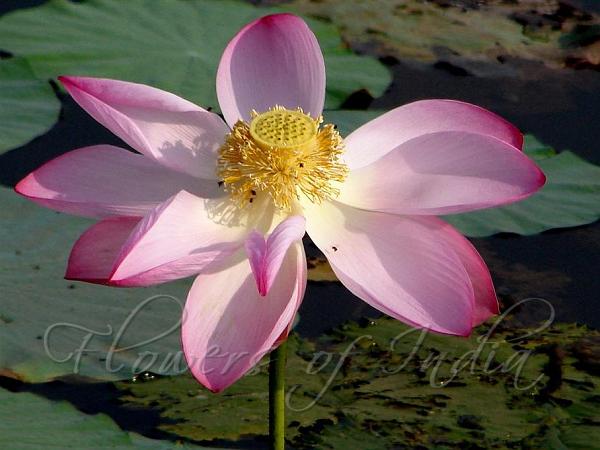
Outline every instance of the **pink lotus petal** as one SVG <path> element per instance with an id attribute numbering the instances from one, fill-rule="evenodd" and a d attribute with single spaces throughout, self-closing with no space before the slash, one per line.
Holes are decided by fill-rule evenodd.
<path id="1" fill-rule="evenodd" d="M 50 161 L 21 180 L 15 188 L 18 193 L 43 206 L 72 214 L 93 217 L 104 217 L 113 215 L 141 217 L 174 194 L 184 189 L 202 196 L 210 197 L 221 195 L 216 181 L 201 180 L 166 168 L 149 159 L 120 148 L 108 145 L 97 145 L 72 151 Z"/>
<path id="2" fill-rule="evenodd" d="M 404 142 L 368 166 L 352 171 L 343 185 L 339 201 L 358 208 L 398 214 L 430 214 L 434 215 L 456 213 L 506 204 L 526 198 L 538 190 L 545 182 L 545 177 L 538 167 L 523 153 L 507 143 L 490 136 L 457 131 L 447 131 L 426 134 Z"/>
<path id="3" fill-rule="evenodd" d="M 220 117 L 170 93 L 144 85 L 114 80 L 83 77 L 64 77 L 58 77 L 74 100 L 95 119 L 136 150 L 170 168 L 193 176 L 212 180 L 216 178 L 216 153 L 229 130 Z"/>
<path id="4" fill-rule="evenodd" d="M 499 307 L 493 284 L 489 270 L 480 255 L 471 243 L 453 227 L 449 224 L 439 219 L 432 217 L 422 218 L 432 223 L 438 222 L 440 232 L 437 233 L 440 245 L 445 245 L 453 249 L 460 259 L 468 274 L 474 291 L 474 305 L 472 321 L 472 327 L 477 326 L 484 322 L 491 317 L 499 313 Z"/>
<path id="5" fill-rule="evenodd" d="M 450 237 L 441 239 L 437 236 L 445 231 L 437 218 L 424 217 L 407 217 L 361 210 L 333 202 L 329 202 L 318 206 L 307 206 L 307 231 L 313 241 L 327 257 L 338 278 L 349 290 L 372 306 L 389 315 L 410 325 L 438 332 L 465 336 L 470 333 L 473 320 L 474 293 L 469 276 L 459 257 L 446 242 Z"/>
<path id="6" fill-rule="evenodd" d="M 141 286 L 161 283 L 197 274 L 227 258 L 242 247 L 248 231 L 244 226 L 227 226 L 220 223 L 218 218 L 214 218 L 211 201 L 196 196 L 185 191 L 182 191 L 154 209 L 139 223 L 123 246 L 114 266 L 110 279 L 111 284 L 122 286 Z"/>
<path id="7" fill-rule="evenodd" d="M 191 288 L 185 307 L 182 328 L 182 343 L 188 366 L 198 381 L 214 392 L 219 392 L 235 382 L 260 360 L 275 344 L 280 336 L 288 329 L 302 301 L 306 284 L 306 260 L 302 245 L 296 242 L 290 249 L 285 257 L 280 270 L 266 296 L 261 296 L 257 290 L 250 264 L 243 254 L 238 254 L 234 264 L 226 269 L 199 275 Z"/>
<path id="8" fill-rule="evenodd" d="M 368 165 L 382 157 L 403 143 L 421 135 L 444 131 L 461 131 L 494 137 L 521 150 L 523 143 L 522 134 L 511 124 L 493 113 L 475 105 L 452 100 L 424 100 L 408 104 L 394 109 L 367 123 L 356 130 L 345 139 L 346 151 L 344 158 L 350 169 L 357 169 Z"/>
<path id="9" fill-rule="evenodd" d="M 86 230 L 76 242 L 70 254 L 65 279 L 84 281 L 92 283 L 107 284 L 116 258 L 121 248 L 141 219 L 133 217 L 111 217 L 98 222 Z"/>
<path id="10" fill-rule="evenodd" d="M 266 296 L 280 270 L 284 258 L 290 246 L 295 242 L 302 239 L 305 232 L 305 228 L 306 220 L 301 216 L 291 216 L 278 225 L 265 241 L 263 235 L 255 230 L 251 233 L 245 243 L 245 247 L 256 282 L 258 290 L 261 296 Z"/>
<path id="11" fill-rule="evenodd" d="M 322 54 L 315 36 L 302 19 L 290 14 L 276 14 L 263 17 L 245 26 L 232 40 L 224 51 L 217 73 L 217 94 L 222 111 L 228 124 L 232 126 L 239 120 L 249 120 L 251 111 L 263 112 L 276 105 L 292 109 L 299 107 L 315 118 L 321 114 L 324 102 L 325 90 L 325 68 Z"/>

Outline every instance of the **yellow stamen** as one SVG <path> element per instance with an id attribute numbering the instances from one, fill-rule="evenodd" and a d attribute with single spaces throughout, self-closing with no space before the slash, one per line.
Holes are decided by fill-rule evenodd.
<path id="1" fill-rule="evenodd" d="M 225 185 L 226 189 L 241 206 L 252 201 L 258 194 L 265 193 L 271 197 L 276 207 L 290 211 L 295 200 L 299 200 L 301 193 L 314 203 L 337 197 L 339 192 L 332 182 L 342 182 L 346 177 L 348 170 L 340 159 L 344 149 L 342 139 L 333 125 L 328 124 L 321 127 L 322 118 L 314 119 L 304 113 L 301 109 L 289 110 L 277 105 L 268 111 L 260 114 L 253 110 L 250 124 L 240 120 L 235 124 L 225 143 L 219 151 L 218 166 L 218 175 Z"/>

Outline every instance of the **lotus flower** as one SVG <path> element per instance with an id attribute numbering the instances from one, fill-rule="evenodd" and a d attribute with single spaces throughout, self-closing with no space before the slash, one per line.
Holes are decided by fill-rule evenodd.
<path id="1" fill-rule="evenodd" d="M 63 212 L 101 219 L 82 234 L 72 250 L 66 274 L 68 279 L 118 286 L 145 286 L 196 275 L 185 305 L 182 333 L 183 348 L 192 374 L 212 391 L 220 391 L 235 382 L 286 336 L 304 295 L 308 272 L 301 239 L 306 232 L 327 258 L 338 278 L 352 293 L 380 311 L 413 326 L 454 335 L 468 335 L 472 328 L 499 311 L 489 271 L 472 244 L 437 216 L 506 204 L 528 197 L 545 183 L 544 174 L 522 153 L 522 135 L 515 127 L 487 110 L 458 101 L 440 100 L 418 101 L 387 112 L 344 138 L 321 118 L 325 93 L 325 65 L 317 40 L 303 20 L 287 13 L 264 17 L 245 26 L 226 47 L 218 68 L 216 87 L 224 122 L 219 116 L 165 91 L 129 82 L 83 77 L 59 77 L 78 105 L 141 154 L 106 144 L 76 149 L 45 164 L 17 184 L 16 191 L 41 205 Z"/>

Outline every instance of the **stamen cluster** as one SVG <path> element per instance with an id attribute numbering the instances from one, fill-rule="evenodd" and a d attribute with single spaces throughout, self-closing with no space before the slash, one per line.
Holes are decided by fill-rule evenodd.
<path id="1" fill-rule="evenodd" d="M 340 190 L 335 186 L 335 182 L 343 182 L 347 175 L 348 169 L 341 159 L 344 148 L 343 140 L 333 125 L 329 124 L 321 126 L 323 118 L 314 119 L 300 109 L 290 110 L 277 106 L 268 111 L 260 114 L 253 110 L 250 124 L 240 120 L 235 124 L 225 143 L 219 151 L 218 166 L 218 175 L 227 190 L 240 206 L 253 202 L 257 195 L 265 194 L 269 195 L 277 208 L 288 211 L 292 209 L 293 203 L 303 195 L 316 204 L 338 196 Z"/>

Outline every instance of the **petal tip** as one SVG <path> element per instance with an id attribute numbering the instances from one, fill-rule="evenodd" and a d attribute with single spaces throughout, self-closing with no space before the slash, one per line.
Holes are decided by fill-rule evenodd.
<path id="1" fill-rule="evenodd" d="M 445 334 L 453 336 L 468 338 L 472 334 L 473 328 L 471 321 L 469 321 L 462 324 L 456 326 L 451 329 L 448 327 L 444 327 L 445 329 L 438 328 L 438 329 L 430 329 L 428 330 L 433 332 Z"/>
<path id="2" fill-rule="evenodd" d="M 202 383 L 205 387 L 213 393 L 218 394 L 224 391 L 226 388 L 230 386 L 230 384 L 216 384 L 210 383 L 206 378 L 206 383 Z"/>
<path id="3" fill-rule="evenodd" d="M 484 319 L 487 320 L 492 317 L 500 314 L 500 307 L 498 299 L 494 291 L 494 296 L 492 301 L 488 303 L 489 310 L 488 311 L 488 316 Z"/>
<path id="4" fill-rule="evenodd" d="M 188 369 L 191 374 L 200 384 L 213 393 L 217 394 L 223 391 L 237 380 L 237 378 L 231 381 L 217 380 L 211 380 L 208 373 L 205 373 L 198 369 L 198 368 L 194 362 L 196 358 L 189 354 L 189 350 L 185 344 L 185 330 L 182 326 L 182 342 L 184 358 L 185 358 Z"/>
<path id="5" fill-rule="evenodd" d="M 545 174 L 540 168 L 536 166 L 538 171 L 537 188 L 536 190 L 540 189 L 546 184 L 547 180 L 547 178 Z"/>
<path id="6" fill-rule="evenodd" d="M 17 194 L 27 199 L 35 201 L 37 199 L 43 198 L 40 192 L 40 186 L 38 182 L 35 177 L 35 171 L 29 174 L 18 182 L 13 189 Z"/>
<path id="7" fill-rule="evenodd" d="M 515 127 L 516 133 L 515 131 L 516 141 L 516 145 L 519 150 L 523 151 L 524 143 L 524 135 L 520 130 Z"/>
<path id="8" fill-rule="evenodd" d="M 465 339 L 470 337 L 472 333 L 473 329 L 471 328 L 469 328 L 468 331 L 466 331 L 462 333 L 457 335 L 458 337 L 465 338 Z"/>
<path id="9" fill-rule="evenodd" d="M 291 13 L 275 13 L 277 14 L 272 14 L 264 16 L 258 19 L 255 23 L 259 23 L 267 25 L 274 25 L 281 21 L 288 20 L 293 20 L 303 22 L 305 21 L 298 16 Z"/>
<path id="10" fill-rule="evenodd" d="M 86 278 L 73 274 L 66 273 L 63 278 L 64 280 L 69 281 L 74 281 L 87 283 L 92 284 L 108 286 L 115 287 L 122 287 L 120 286 L 114 285 L 109 282 L 109 280 L 104 279 Z"/>
<path id="11" fill-rule="evenodd" d="M 64 86 L 67 91 L 72 87 L 78 87 L 77 85 L 77 81 L 81 79 L 81 77 L 62 75 L 61 75 L 57 77 L 58 81 Z"/>
<path id="12" fill-rule="evenodd" d="M 30 173 L 18 182 L 14 187 L 14 191 L 18 194 L 25 197 L 29 197 L 29 194 L 27 192 L 32 180 L 31 179 L 33 174 L 31 173 Z"/>
<path id="13" fill-rule="evenodd" d="M 471 319 L 459 325 L 458 323 L 456 327 L 448 328 L 441 332 L 444 334 L 446 334 L 463 338 L 467 338 L 471 336 L 474 328 Z"/>
<path id="14" fill-rule="evenodd" d="M 535 172 L 531 174 L 531 179 L 530 183 L 521 195 L 513 201 L 518 201 L 523 200 L 535 194 L 544 187 L 547 181 L 547 178 L 544 172 L 531 160 L 532 171 Z"/>
<path id="15" fill-rule="evenodd" d="M 110 279 L 106 278 L 94 278 L 85 275 L 83 271 L 78 267 L 74 265 L 70 260 L 67 265 L 63 279 L 67 281 L 74 281 L 93 284 L 109 286 L 118 287 L 122 287 L 111 283 Z"/>
<path id="16" fill-rule="evenodd" d="M 479 308 L 473 318 L 472 327 L 474 328 L 486 322 L 491 318 L 500 314 L 499 304 L 496 297 L 493 301 L 488 301 L 485 305 Z"/>

